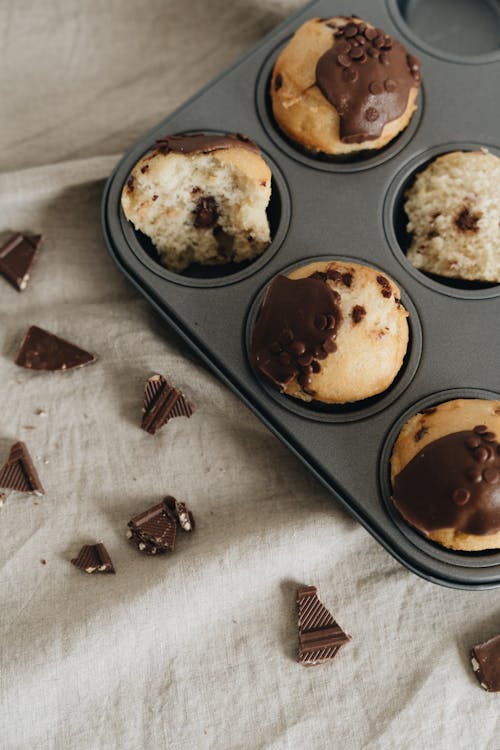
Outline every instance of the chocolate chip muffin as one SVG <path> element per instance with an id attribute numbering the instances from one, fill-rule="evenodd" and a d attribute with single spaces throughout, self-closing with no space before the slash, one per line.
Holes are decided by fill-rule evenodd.
<path id="1" fill-rule="evenodd" d="M 122 208 L 127 219 L 152 240 L 162 262 L 170 271 L 181 272 L 194 263 L 205 265 L 218 265 L 251 260 L 263 253 L 270 243 L 270 230 L 266 210 L 271 194 L 271 171 L 257 146 L 244 135 L 196 135 L 167 136 L 157 142 L 153 150 L 136 164 L 122 192 Z"/>
<path id="2" fill-rule="evenodd" d="M 272 108 L 277 124 L 286 135 L 308 150 L 333 155 L 347 155 L 367 149 L 376 150 L 386 145 L 407 126 L 416 108 L 416 100 L 421 80 L 419 59 L 408 54 L 404 46 L 381 30 L 355 16 L 340 16 L 327 19 L 315 18 L 302 25 L 276 61 L 272 75 L 271 88 Z"/>
<path id="3" fill-rule="evenodd" d="M 411 263 L 420 270 L 441 276 L 471 281 L 500 282 L 500 158 L 484 150 L 468 152 L 457 151 L 444 154 L 433 161 L 417 175 L 413 184 L 406 194 L 405 211 L 408 217 L 407 231 L 413 236 L 407 256 Z"/>
<path id="4" fill-rule="evenodd" d="M 294 270 L 289 276 L 276 276 L 268 287 L 254 328 L 251 349 L 251 358 L 256 370 L 283 392 L 300 400 L 337 404 L 362 400 L 382 392 L 390 386 L 401 367 L 407 349 L 409 334 L 406 309 L 401 305 L 399 288 L 385 275 L 374 269 L 362 265 L 339 261 L 313 263 Z"/>
<path id="5" fill-rule="evenodd" d="M 406 522 L 428 538 L 444 547 L 465 551 L 476 551 L 500 548 L 500 448 L 498 440 L 500 433 L 500 401 L 473 399 L 460 399 L 446 402 L 415 415 L 405 424 L 394 446 L 391 461 L 392 498 L 394 505 Z"/>

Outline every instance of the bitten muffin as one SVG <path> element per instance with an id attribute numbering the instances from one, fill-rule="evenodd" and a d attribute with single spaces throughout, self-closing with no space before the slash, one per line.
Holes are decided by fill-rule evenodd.
<path id="1" fill-rule="evenodd" d="M 270 229 L 266 211 L 271 196 L 271 171 L 257 146 L 243 135 L 214 135 L 196 134 L 181 136 L 167 136 L 157 142 L 153 150 L 136 164 L 122 192 L 122 207 L 127 219 L 152 240 L 163 264 L 172 271 L 181 272 L 194 263 L 205 265 L 217 265 L 251 260 L 263 253 L 270 243 Z"/>
<path id="2" fill-rule="evenodd" d="M 420 270 L 441 276 L 466 280 L 500 282 L 500 158 L 484 150 L 471 152 L 451 152 L 439 157 L 417 175 L 413 184 L 406 194 L 405 210 L 408 217 L 407 231 L 413 235 L 407 256 L 411 263 Z"/>
<path id="3" fill-rule="evenodd" d="M 500 548 L 500 447 L 497 439 L 500 434 L 500 401 L 473 399 L 457 399 L 425 410 L 410 418 L 402 429 L 393 449 L 391 461 L 392 499 L 395 506 L 406 522 L 428 538 L 444 547 L 465 551 L 475 551 Z"/>
<path id="4" fill-rule="evenodd" d="M 379 394 L 390 386 L 401 367 L 408 345 L 409 333 L 406 310 L 400 302 L 400 291 L 393 281 L 375 269 L 348 262 L 332 261 L 312 263 L 295 270 L 288 276 L 276 276 L 268 287 L 253 331 L 251 358 L 256 369 L 283 392 L 298 399 L 336 404 L 357 401 Z"/>
<path id="5" fill-rule="evenodd" d="M 333 155 L 347 155 L 367 149 L 376 150 L 386 145 L 407 126 L 416 108 L 416 100 L 421 80 L 419 59 L 408 54 L 404 46 L 381 30 L 355 16 L 340 16 L 327 19 L 315 18 L 302 25 L 282 52 L 275 63 L 271 83 L 272 110 L 276 121 L 283 132 L 308 150 Z"/>

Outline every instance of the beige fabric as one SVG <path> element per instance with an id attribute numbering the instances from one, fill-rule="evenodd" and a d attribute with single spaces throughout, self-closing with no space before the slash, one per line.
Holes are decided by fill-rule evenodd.
<path id="1" fill-rule="evenodd" d="M 5 0 L 0 5 L 2 52 L 0 228 L 37 229 L 47 238 L 28 289 L 22 296 L 0 279 L 0 452 L 3 459 L 14 438 L 26 439 L 48 493 L 42 498 L 11 498 L 0 510 L 0 746 L 7 749 L 94 750 L 144 748 L 273 750 L 340 749 L 499 748 L 498 697 L 480 690 L 466 660 L 470 645 L 498 633 L 499 592 L 469 593 L 439 588 L 408 573 L 343 512 L 276 439 L 214 379 L 118 273 L 104 250 L 99 224 L 99 203 L 104 179 L 122 149 L 293 8 L 291 3 L 45 1 Z M 127 519 L 168 492 L 188 500 L 199 524 L 195 535 L 181 537 L 177 553 L 162 559 L 143 559 L 123 538 Z M 296 664 L 295 584 L 317 584 L 322 599 L 353 638 L 334 663 L 308 670 Z M 26 326 L 36 322 L 100 354 L 99 363 L 74 373 L 40 374 L 21 371 L 11 361 Z M 153 369 L 172 376 L 200 407 L 192 420 L 176 420 L 154 438 L 138 429 L 143 380 Z M 104 539 L 117 569 L 116 576 L 89 577 L 73 568 L 68 561 L 84 542 Z"/>

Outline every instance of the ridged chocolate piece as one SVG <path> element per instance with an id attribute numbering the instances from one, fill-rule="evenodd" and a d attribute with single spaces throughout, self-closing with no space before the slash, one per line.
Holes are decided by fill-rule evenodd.
<path id="1" fill-rule="evenodd" d="M 0 488 L 39 495 L 45 494 L 45 492 L 26 446 L 23 442 L 19 441 L 12 446 L 7 461 L 0 470 Z"/>
<path id="2" fill-rule="evenodd" d="M 177 417 L 191 417 L 195 410 L 195 405 L 188 401 L 182 392 L 170 383 L 161 375 L 155 373 L 146 383 L 144 395 L 143 417 L 141 427 L 150 434 L 155 434 L 171 419 Z"/>
<path id="3" fill-rule="evenodd" d="M 81 549 L 77 557 L 71 560 L 72 564 L 81 570 L 89 574 L 98 573 L 116 573 L 110 557 L 103 543 L 98 543 L 93 545 L 84 545 Z"/>
<path id="4" fill-rule="evenodd" d="M 131 519 L 128 525 L 127 537 L 140 551 L 150 555 L 160 554 L 174 550 L 175 545 L 177 521 L 165 500 Z"/>
<path id="5" fill-rule="evenodd" d="M 318 598 L 316 587 L 310 586 L 299 590 L 297 594 L 298 608 L 299 648 L 299 655 L 298 662 L 306 666 L 313 666 L 333 659 L 341 648 L 352 639 L 340 627 L 331 614 Z"/>
<path id="6" fill-rule="evenodd" d="M 169 509 L 175 517 L 182 530 L 188 532 L 193 531 L 195 527 L 195 523 L 193 515 L 184 502 L 177 501 L 173 496 L 166 496 L 164 501 Z"/>
<path id="7" fill-rule="evenodd" d="M 39 248 L 42 239 L 42 235 L 24 235 L 20 233 L 15 233 L 0 250 L 0 273 L 19 291 L 24 291 L 28 285 L 30 271 L 38 253 Z"/>
<path id="8" fill-rule="evenodd" d="M 16 358 L 15 363 L 19 366 L 29 369 L 44 371 L 58 371 L 79 368 L 95 362 L 96 356 L 80 348 L 72 343 L 36 326 L 31 326 L 26 334 Z"/>
<path id="9" fill-rule="evenodd" d="M 472 666 L 482 688 L 491 692 L 500 692 L 500 634 L 483 643 L 475 646 L 472 650 L 471 659 Z"/>

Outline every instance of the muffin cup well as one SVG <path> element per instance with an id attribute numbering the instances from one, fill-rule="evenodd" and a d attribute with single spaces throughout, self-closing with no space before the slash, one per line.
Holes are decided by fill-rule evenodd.
<path id="1" fill-rule="evenodd" d="M 273 159 L 262 150 L 262 155 L 272 171 L 271 196 L 267 211 L 271 232 L 271 243 L 261 255 L 252 260 L 241 264 L 233 263 L 217 266 L 203 266 L 195 264 L 181 273 L 170 271 L 161 264 L 159 256 L 151 240 L 143 233 L 135 229 L 132 223 L 128 221 L 120 205 L 119 212 L 119 224 L 125 240 L 138 259 L 157 275 L 178 284 L 197 287 L 215 287 L 233 284 L 246 278 L 262 268 L 276 254 L 283 242 L 289 227 L 291 212 L 290 195 L 285 177 Z M 148 150 L 147 148 L 139 158 L 135 158 L 133 163 L 122 165 L 123 174 L 120 189 L 120 194 L 135 164 Z M 200 128 L 195 132 L 214 133 L 220 134 L 220 131 Z"/>
<path id="2" fill-rule="evenodd" d="M 477 552 L 450 550 L 428 539 L 407 523 L 399 513 L 391 500 L 392 488 L 390 473 L 390 460 L 395 443 L 405 423 L 413 416 L 424 409 L 438 405 L 444 402 L 459 398 L 472 399 L 489 399 L 496 400 L 500 399 L 500 394 L 488 390 L 468 388 L 446 390 L 430 394 L 416 402 L 403 413 L 393 425 L 384 440 L 379 459 L 379 489 L 382 502 L 391 520 L 398 529 L 412 544 L 423 552 L 443 562 L 464 567 L 472 567 L 476 568 L 496 566 L 500 564 L 500 550 L 488 550 Z"/>
<path id="3" fill-rule="evenodd" d="M 280 43 L 269 55 L 262 66 L 256 82 L 256 108 L 263 127 L 276 146 L 293 159 L 311 168 L 323 171 L 351 173 L 362 171 L 372 168 L 384 163 L 400 152 L 412 139 L 418 128 L 424 111 L 424 92 L 421 84 L 417 100 L 417 108 L 406 128 L 385 146 L 374 151 L 367 149 L 351 155 L 335 156 L 320 152 L 313 152 L 303 147 L 297 142 L 289 138 L 280 128 L 273 115 L 270 91 L 270 84 L 275 61 L 292 37 L 288 37 L 285 41 Z"/>
<path id="4" fill-rule="evenodd" d="M 422 171 L 439 156 L 454 151 L 475 151 L 484 148 L 500 157 L 500 149 L 487 144 L 468 142 L 442 144 L 425 150 L 409 161 L 396 175 L 390 185 L 385 198 L 383 210 L 383 220 L 386 237 L 393 253 L 402 266 L 418 281 L 434 291 L 450 296 L 465 299 L 487 299 L 500 295 L 500 285 L 494 282 L 476 282 L 437 276 L 418 269 L 407 259 L 406 254 L 411 242 L 411 236 L 406 230 L 408 219 L 404 209 L 405 194 L 414 182 L 416 175 Z"/>
<path id="5" fill-rule="evenodd" d="M 401 287 L 401 302 L 408 312 L 409 336 L 408 348 L 402 366 L 392 384 L 384 392 L 366 399 L 345 404 L 325 404 L 319 401 L 305 402 L 281 392 L 275 387 L 253 366 L 250 355 L 252 335 L 267 287 L 272 279 L 269 279 L 256 295 L 251 303 L 246 320 L 245 333 L 245 342 L 249 367 L 262 388 L 277 404 L 295 414 L 309 420 L 334 423 L 347 423 L 369 418 L 384 409 L 398 398 L 410 384 L 417 370 L 422 350 L 422 329 L 416 308 L 406 293 Z M 307 257 L 280 270 L 277 274 L 287 275 L 295 269 L 315 262 L 336 261 L 351 262 L 371 267 L 386 273 L 383 268 L 372 264 L 368 264 L 362 259 L 349 256 L 330 255 Z"/>

